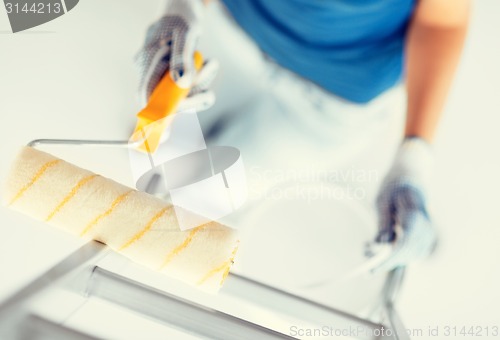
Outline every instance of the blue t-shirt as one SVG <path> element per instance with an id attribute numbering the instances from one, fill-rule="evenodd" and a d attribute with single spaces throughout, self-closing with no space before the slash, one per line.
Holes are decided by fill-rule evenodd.
<path id="1" fill-rule="evenodd" d="M 238 23 L 258 44 L 262 50 L 279 64 L 316 83 L 331 92 L 353 102 L 364 103 L 369 101 L 396 84 L 401 80 L 403 68 L 403 52 L 406 29 L 415 4 L 415 0 L 223 0 L 226 6 Z"/>

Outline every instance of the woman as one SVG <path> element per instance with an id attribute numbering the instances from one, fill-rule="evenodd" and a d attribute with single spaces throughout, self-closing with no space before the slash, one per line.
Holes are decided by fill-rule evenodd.
<path id="1" fill-rule="evenodd" d="M 214 88 L 219 102 L 200 117 L 209 134 L 216 140 L 240 148 L 247 168 L 251 168 L 249 182 L 255 187 L 264 180 L 267 186 L 276 185 L 276 178 L 263 179 L 263 173 L 270 174 L 269 169 L 302 171 L 305 164 L 313 164 L 316 169 L 341 169 L 353 164 L 385 174 L 377 195 L 378 231 L 374 243 L 394 243 L 392 254 L 375 269 L 385 271 L 429 255 L 435 244 L 435 230 L 429 217 L 427 205 L 428 186 L 432 160 L 432 140 L 461 51 L 467 30 L 469 7 L 469 0 L 389 0 L 367 1 L 283 0 L 223 0 L 224 6 L 206 9 L 201 0 L 169 0 L 160 19 L 149 29 L 139 63 L 141 70 L 141 93 L 145 101 L 166 70 L 170 69 L 175 81 L 185 84 L 193 84 L 193 89 L 183 106 L 205 109 L 214 103 L 214 93 L 207 88 L 218 66 L 213 62 L 208 62 L 197 76 L 192 59 L 195 48 L 217 58 L 222 68 L 220 79 Z M 378 185 L 376 181 L 365 186 L 367 198 Z M 403 119 L 406 123 L 403 136 L 401 130 Z"/>

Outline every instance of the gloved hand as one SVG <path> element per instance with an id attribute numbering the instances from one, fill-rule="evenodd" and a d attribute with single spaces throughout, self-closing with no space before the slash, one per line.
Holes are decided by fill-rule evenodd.
<path id="1" fill-rule="evenodd" d="M 425 141 L 419 138 L 407 138 L 401 145 L 392 167 L 382 184 L 377 200 L 377 208 L 379 216 L 379 231 L 374 242 L 368 245 L 366 255 L 369 256 L 373 255 L 373 250 L 376 246 L 389 243 L 393 244 L 392 251 L 388 257 L 371 271 L 373 272 L 388 271 L 396 267 L 404 265 L 412 261 L 429 255 L 435 247 L 436 241 L 436 233 L 429 216 L 426 205 L 426 188 L 428 184 L 432 163 L 432 153 L 430 145 Z"/>
<path id="2" fill-rule="evenodd" d="M 200 111 L 208 108 L 213 105 L 215 98 L 214 93 L 208 90 L 218 70 L 218 63 L 214 61 L 206 61 L 199 72 L 195 70 L 193 57 L 198 40 L 201 34 L 201 21 L 205 9 L 202 0 L 169 0 L 163 17 L 149 27 L 144 45 L 136 59 L 140 73 L 140 96 L 144 106 L 158 83 L 167 71 L 171 72 L 172 77 L 178 85 L 185 88 L 191 87 L 188 98 L 180 104 L 178 111 L 190 108 Z"/>

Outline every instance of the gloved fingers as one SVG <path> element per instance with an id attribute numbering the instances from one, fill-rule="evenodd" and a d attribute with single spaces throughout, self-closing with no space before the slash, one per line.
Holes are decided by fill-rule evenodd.
<path id="1" fill-rule="evenodd" d="M 139 93 L 144 105 L 158 83 L 167 71 L 171 72 L 172 77 L 181 87 L 188 88 L 192 87 L 196 73 L 193 56 L 198 38 L 201 33 L 201 27 L 199 23 L 204 11 L 204 4 L 200 1 L 172 0 L 167 3 L 166 14 L 148 28 L 144 45 L 136 59 L 140 73 L 140 82 Z"/>
<path id="2" fill-rule="evenodd" d="M 145 105 L 149 97 L 160 80 L 169 68 L 169 64 L 172 41 L 171 18 L 168 16 L 164 16 L 148 28 L 144 45 L 135 58 L 136 65 L 138 66 L 140 79 L 139 92 L 141 101 Z"/>
<path id="3" fill-rule="evenodd" d="M 405 236 L 401 243 L 406 248 L 411 251 L 413 257 L 425 257 L 429 255 L 435 247 L 437 240 L 435 229 L 425 212 L 419 211 L 414 211 L 404 214 L 402 222 L 403 232 Z"/>
<path id="4" fill-rule="evenodd" d="M 431 251 L 435 246 L 437 238 L 436 231 L 430 219 L 422 192 L 417 188 L 413 186 L 402 186 L 398 192 L 394 199 L 394 203 L 397 213 L 399 222 L 407 238 L 413 242 L 415 254 L 423 257 L 429 255 Z"/>
<path id="5" fill-rule="evenodd" d="M 378 226 L 379 230 L 375 238 L 375 242 L 380 243 L 389 243 L 393 242 L 396 238 L 396 233 L 395 229 L 397 224 L 395 213 L 388 209 L 384 211 L 379 211 L 378 222 Z"/>
<path id="6" fill-rule="evenodd" d="M 192 86 L 196 75 L 196 70 L 194 64 L 194 60 L 193 56 L 195 51 L 196 41 L 199 34 L 193 30 L 187 30 L 181 27 L 173 29 L 172 51 L 170 55 L 170 70 L 172 77 L 177 84 L 181 87 L 187 88 Z"/>
<path id="7" fill-rule="evenodd" d="M 428 214 L 426 209 L 424 197 L 421 191 L 416 187 L 411 185 L 405 184 L 397 186 L 394 190 L 393 200 L 395 208 L 398 212 L 404 212 L 419 211 L 428 218 Z"/>
<path id="8" fill-rule="evenodd" d="M 192 87 L 190 91 L 189 96 L 191 96 L 201 92 L 207 91 L 210 87 L 217 75 L 219 68 L 219 64 L 217 60 L 211 59 L 206 61 L 201 69 L 197 74 Z"/>
<path id="9" fill-rule="evenodd" d="M 396 217 L 396 210 L 394 206 L 391 201 L 390 193 L 383 189 L 377 200 L 378 226 L 378 232 L 375 238 L 375 242 L 380 243 L 386 243 L 393 242 L 396 236 L 395 233 L 395 227 L 397 222 Z"/>
<path id="10" fill-rule="evenodd" d="M 151 51 L 151 59 L 147 66 L 145 65 L 144 69 L 141 73 L 141 77 L 139 91 L 140 98 L 144 106 L 155 88 L 167 71 L 169 67 L 169 46 L 162 46 L 155 51 L 154 54 Z"/>
<path id="11" fill-rule="evenodd" d="M 394 249 L 390 256 L 376 267 L 372 269 L 373 273 L 392 270 L 396 267 L 406 265 L 411 262 L 428 257 L 435 247 L 436 241 L 436 237 L 433 226 L 425 214 L 420 211 L 413 211 L 403 215 L 401 234 L 396 239 Z"/>
<path id="12" fill-rule="evenodd" d="M 188 97 L 180 103 L 177 109 L 177 112 L 181 112 L 187 110 L 195 110 L 196 112 L 200 112 L 206 110 L 212 106 L 215 102 L 215 94 L 211 91 L 205 91 Z"/>
<path id="13" fill-rule="evenodd" d="M 209 90 L 210 86 L 217 74 L 219 68 L 219 64 L 217 60 L 206 60 L 201 70 L 197 73 L 192 87 L 186 99 L 179 104 L 178 112 L 193 108 L 197 113 L 208 109 L 215 103 L 215 96 L 214 92 Z"/>
<path id="14" fill-rule="evenodd" d="M 380 194 L 377 199 L 378 222 L 379 232 L 374 240 L 377 242 L 392 242 L 395 238 L 395 227 L 398 223 L 405 228 L 404 218 L 403 215 L 413 212 L 419 212 L 428 218 L 423 196 L 420 190 L 413 186 L 400 182 L 389 182 L 384 184 Z M 405 224 L 412 225 L 407 223 Z"/>

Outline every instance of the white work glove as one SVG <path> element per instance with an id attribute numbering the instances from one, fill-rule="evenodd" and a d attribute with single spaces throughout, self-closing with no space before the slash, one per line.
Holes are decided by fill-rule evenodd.
<path id="1" fill-rule="evenodd" d="M 209 87 L 216 75 L 219 64 L 215 61 L 206 61 L 198 73 L 195 68 L 193 56 L 196 48 L 197 42 L 201 34 L 201 21 L 205 9 L 202 0 L 169 0 L 166 5 L 165 14 L 157 21 L 148 28 L 145 42 L 137 57 L 136 61 L 140 72 L 140 96 L 144 106 L 158 83 L 167 71 L 171 71 L 172 77 L 178 85 L 185 88 L 191 87 L 188 97 L 178 106 L 178 112 L 190 108 L 199 111 L 207 109 L 212 106 L 215 101 L 215 97 L 212 91 L 209 91 Z"/>
<path id="2" fill-rule="evenodd" d="M 379 216 L 379 231 L 373 243 L 369 243 L 366 250 L 367 257 L 373 255 L 377 245 L 392 244 L 392 250 L 387 258 L 376 266 L 371 272 L 388 271 L 397 267 L 405 265 L 414 260 L 426 257 L 433 251 L 436 243 L 436 233 L 429 216 L 426 204 L 427 188 L 433 161 L 431 146 L 425 141 L 419 138 L 407 138 L 401 145 L 391 169 L 384 180 L 377 199 L 377 208 Z"/>

